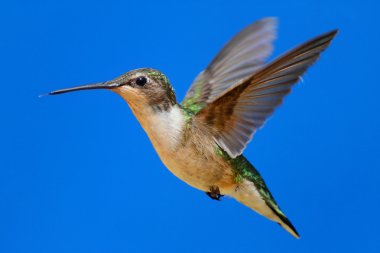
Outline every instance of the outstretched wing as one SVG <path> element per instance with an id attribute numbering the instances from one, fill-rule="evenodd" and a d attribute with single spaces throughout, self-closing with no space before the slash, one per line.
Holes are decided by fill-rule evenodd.
<path id="1" fill-rule="evenodd" d="M 204 71 L 199 74 L 190 87 L 182 103 L 183 106 L 194 113 L 196 113 L 208 103 L 214 100 L 221 93 L 239 81 L 250 76 L 263 66 L 266 58 L 270 55 L 273 49 L 272 43 L 276 36 L 276 26 L 277 22 L 275 18 L 265 18 L 252 24 L 237 34 L 218 54 Z"/>
<path id="2" fill-rule="evenodd" d="M 204 122 L 210 129 L 217 144 L 233 158 L 241 154 L 247 143 L 251 140 L 254 133 L 264 124 L 266 120 L 281 103 L 284 97 L 289 93 L 292 86 L 299 80 L 301 76 L 319 57 L 321 52 L 326 49 L 338 31 L 334 30 L 313 39 L 301 45 L 287 53 L 239 84 L 231 88 L 213 102 L 201 110 L 195 117 L 200 122 Z"/>

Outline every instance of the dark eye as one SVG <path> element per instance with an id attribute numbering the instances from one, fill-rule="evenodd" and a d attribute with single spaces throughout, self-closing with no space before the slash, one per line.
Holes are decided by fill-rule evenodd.
<path id="1" fill-rule="evenodd" d="M 140 76 L 135 79 L 135 83 L 140 86 L 144 86 L 147 82 L 148 81 L 146 77 L 142 76 Z"/>

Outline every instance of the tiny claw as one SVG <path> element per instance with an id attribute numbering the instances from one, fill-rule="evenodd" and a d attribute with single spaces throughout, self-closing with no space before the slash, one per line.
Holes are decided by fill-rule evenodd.
<path id="1" fill-rule="evenodd" d="M 221 196 L 220 191 L 218 186 L 211 186 L 210 188 L 210 192 L 206 192 L 206 193 L 211 199 L 215 200 L 220 201 L 221 197 L 225 196 L 223 195 L 222 194 Z"/>

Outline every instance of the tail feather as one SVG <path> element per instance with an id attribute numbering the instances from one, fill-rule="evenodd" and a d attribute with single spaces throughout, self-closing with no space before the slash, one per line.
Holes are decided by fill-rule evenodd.
<path id="1" fill-rule="evenodd" d="M 296 229 L 292 224 L 290 221 L 278 207 L 277 205 L 277 208 L 273 208 L 272 205 L 271 205 L 267 203 L 269 208 L 274 212 L 281 221 L 281 222 L 278 221 L 277 223 L 282 227 L 296 238 L 299 239 L 300 237 L 300 236 Z"/>
<path id="2" fill-rule="evenodd" d="M 271 220 L 276 222 L 296 238 L 300 237 L 295 228 L 280 209 L 265 183 L 259 172 L 255 168 L 245 157 L 241 155 L 236 158 L 229 160 L 234 170 L 238 175 L 239 186 L 231 193 L 231 196 L 241 203 L 249 207 L 253 210 Z"/>
<path id="3" fill-rule="evenodd" d="M 300 238 L 300 235 L 290 221 L 280 209 L 276 203 L 271 195 L 268 195 L 269 192 L 266 188 L 266 192 L 265 196 L 256 186 L 254 182 L 244 179 L 239 183 L 239 187 L 231 195 L 238 201 L 244 205 L 250 208 L 256 212 L 273 221 L 277 223 L 282 227 L 288 232 L 296 238 Z"/>

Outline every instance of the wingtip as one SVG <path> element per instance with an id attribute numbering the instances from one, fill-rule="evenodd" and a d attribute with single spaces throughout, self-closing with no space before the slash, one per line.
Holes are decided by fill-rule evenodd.
<path id="1" fill-rule="evenodd" d="M 277 25 L 278 21 L 278 18 L 274 16 L 268 16 L 270 17 L 265 17 L 257 21 L 258 22 L 272 23 L 276 25 Z"/>
<path id="2" fill-rule="evenodd" d="M 334 29 L 332 30 L 327 32 L 323 34 L 322 34 L 316 38 L 328 38 L 329 42 L 330 41 L 335 38 L 338 33 L 339 33 L 339 29 Z"/>
<path id="3" fill-rule="evenodd" d="M 330 36 L 334 38 L 334 37 L 341 31 L 337 28 L 335 29 L 334 29 L 328 32 L 327 34 L 332 35 Z"/>
<path id="4" fill-rule="evenodd" d="M 269 26 L 271 30 L 272 29 L 275 33 L 275 37 L 277 37 L 276 31 L 278 27 L 278 24 L 279 22 L 277 17 L 265 17 L 261 19 L 254 23 L 260 23 L 266 25 L 269 29 Z"/>
<path id="5" fill-rule="evenodd" d="M 339 32 L 339 29 L 336 29 L 332 30 L 323 34 L 322 34 L 314 39 L 311 40 L 315 41 L 319 41 L 318 40 L 322 42 L 321 44 L 324 44 L 324 48 L 321 52 L 325 50 L 330 44 L 335 37 L 336 37 Z"/>

